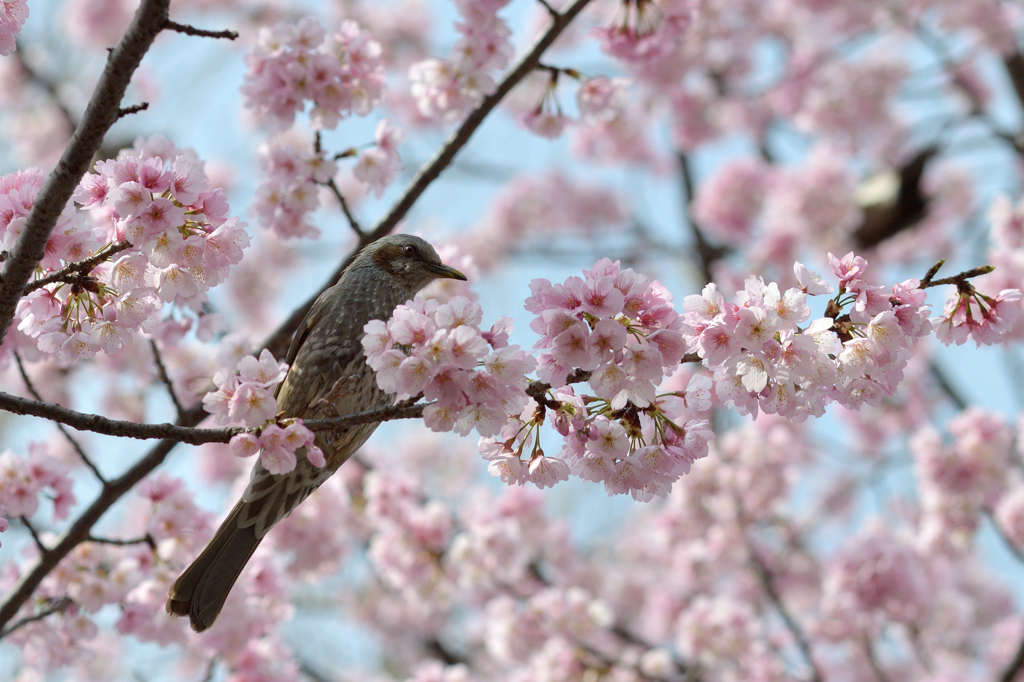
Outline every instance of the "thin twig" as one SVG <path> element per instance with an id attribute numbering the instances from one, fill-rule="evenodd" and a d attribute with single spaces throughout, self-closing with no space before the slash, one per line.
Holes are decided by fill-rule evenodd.
<path id="1" fill-rule="evenodd" d="M 682 183 L 684 210 L 685 218 L 690 227 L 695 247 L 694 253 L 701 271 L 704 285 L 713 281 L 712 268 L 715 262 L 719 260 L 729 253 L 729 249 L 722 247 L 714 247 L 707 242 L 702 230 L 692 215 L 692 205 L 695 195 L 692 173 L 687 155 L 681 151 L 676 154 Z"/>
<path id="2" fill-rule="evenodd" d="M 879 682 L 891 682 L 882 668 L 874 652 L 874 646 L 869 636 L 865 633 L 863 636 L 863 642 L 868 660 L 870 666 Z"/>
<path id="3" fill-rule="evenodd" d="M 132 247 L 132 243 L 125 241 L 112 244 L 109 248 L 103 249 L 86 259 L 66 265 L 64 268 L 47 276 L 31 282 L 24 287 L 23 295 L 49 284 L 57 282 L 64 282 L 74 277 L 81 277 L 89 274 L 95 266 L 120 252 Z"/>
<path id="4" fill-rule="evenodd" d="M 164 25 L 165 29 L 192 36 L 216 38 L 234 40 L 238 38 L 239 34 L 235 31 L 230 30 L 214 31 L 201 29 L 188 25 L 178 23 L 167 19 Z"/>
<path id="5" fill-rule="evenodd" d="M 559 12 L 551 5 L 545 0 L 537 0 L 548 12 L 553 18 L 557 18 L 559 16 Z"/>
<path id="6" fill-rule="evenodd" d="M 25 50 L 19 39 L 14 55 L 25 75 L 34 83 L 43 89 L 51 99 L 54 105 L 60 112 L 66 124 L 69 133 L 75 130 L 78 123 L 77 119 L 64 102 L 59 93 L 57 85 L 53 80 L 45 77 L 29 64 L 25 57 Z"/>
<path id="7" fill-rule="evenodd" d="M 959 285 L 971 278 L 991 273 L 995 270 L 995 266 L 989 265 L 984 265 L 964 271 L 954 276 L 923 282 L 919 287 L 923 289 L 943 285 Z"/>
<path id="8" fill-rule="evenodd" d="M 58 600 L 50 606 L 36 614 L 24 618 L 14 623 L 8 628 L 0 633 L 0 639 L 2 639 L 24 626 L 43 619 L 55 613 L 62 611 L 72 604 L 73 600 L 66 596 Z"/>
<path id="9" fill-rule="evenodd" d="M 62 424 L 57 423 L 56 426 L 77 453 L 87 467 L 102 484 L 106 484 L 106 480 L 96 465 L 87 454 L 81 444 L 70 433 Z M 34 386 L 27 372 L 19 353 L 14 352 L 13 355 L 23 381 L 31 395 L 38 401 L 45 402 L 41 395 Z"/>
<path id="10" fill-rule="evenodd" d="M 930 283 L 939 270 L 945 263 L 945 259 L 941 259 L 929 268 L 924 277 L 920 280 L 922 287 Z"/>
<path id="11" fill-rule="evenodd" d="M 179 420 L 186 410 L 177 395 L 162 358 L 155 340 L 150 339 L 150 344 L 160 379 L 164 384 L 171 399 L 176 409 Z"/>
<path id="12" fill-rule="evenodd" d="M 148 102 L 142 102 L 142 103 L 123 108 L 119 108 L 117 119 L 146 110 L 150 107 Z"/>
<path id="13" fill-rule="evenodd" d="M 16 306 L 28 282 L 44 254 L 46 246 L 57 220 L 102 143 L 106 133 L 117 119 L 120 103 L 135 70 L 159 33 L 163 29 L 168 16 L 169 0 L 142 0 L 124 37 L 110 53 L 104 70 L 71 140 L 35 198 L 24 227 L 6 263 L 0 283 L 0 343 L 4 339 L 14 316 Z"/>
<path id="14" fill-rule="evenodd" d="M 1024 667 L 1024 639 L 1022 639 L 1015 653 L 1013 658 L 1007 665 L 998 678 L 999 682 L 1013 682 Z"/>
<path id="15" fill-rule="evenodd" d="M 115 420 L 97 415 L 78 412 L 53 403 L 31 400 L 0 392 L 0 408 L 15 414 L 33 416 L 59 422 L 79 430 L 93 432 L 111 436 L 144 440 L 166 440 L 194 445 L 209 443 L 227 443 L 235 435 L 248 430 L 244 428 L 234 427 L 215 429 L 188 427 L 180 424 L 192 422 L 194 409 L 186 410 L 178 424 L 163 423 L 155 424 Z M 423 409 L 428 403 L 404 407 L 394 406 L 337 417 L 307 420 L 303 422 L 310 429 L 316 431 L 334 430 L 362 424 L 421 417 Z M 201 403 L 197 408 L 202 411 Z"/>
<path id="16" fill-rule="evenodd" d="M 27 517 L 21 515 L 20 520 L 28 531 L 35 543 L 40 554 L 44 556 L 48 554 L 50 550 L 45 545 L 36 530 Z"/>
<path id="17" fill-rule="evenodd" d="M 117 546 L 129 546 L 139 544 L 146 544 L 154 551 L 156 551 L 156 544 L 155 540 L 148 532 L 146 535 L 138 538 L 130 539 L 125 539 L 103 538 L 94 536 L 90 534 L 87 538 L 87 542 Z"/>
<path id="18" fill-rule="evenodd" d="M 968 406 L 967 402 L 954 387 L 943 369 L 933 360 L 928 363 L 929 370 L 933 378 L 949 399 L 960 411 L 965 410 Z"/>
<path id="19" fill-rule="evenodd" d="M 991 510 L 985 507 L 984 513 L 992 525 L 995 531 L 1007 548 L 1015 557 L 1019 561 L 1024 565 L 1024 553 L 1016 545 L 1005 533 L 995 518 Z"/>
<path id="20" fill-rule="evenodd" d="M 340 191 L 333 177 L 325 184 L 329 188 L 338 200 L 343 212 L 347 219 L 352 229 L 361 241 L 365 236 L 357 220 L 351 210 L 346 200 Z"/>
<path id="21" fill-rule="evenodd" d="M 753 548 L 749 548 L 750 563 L 758 577 L 766 594 L 782 618 L 787 628 L 795 640 L 806 664 L 811 670 L 812 675 L 811 679 L 815 682 L 821 682 L 824 678 L 813 657 L 810 641 L 800 626 L 784 605 L 780 595 L 775 585 L 774 576 L 760 559 Z"/>

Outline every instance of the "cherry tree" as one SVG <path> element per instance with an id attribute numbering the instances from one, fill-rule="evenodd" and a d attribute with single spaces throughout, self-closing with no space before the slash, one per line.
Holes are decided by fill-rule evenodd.
<path id="1" fill-rule="evenodd" d="M 417 681 L 1024 680 L 1024 613 L 1017 604 L 1024 567 L 1024 447 L 1018 417 L 1023 266 L 1024 8 L 1002 0 L 837 1 L 795 0 L 403 0 L 316 5 L 248 0 L 203 3 L 0 0 L 0 404 L 4 417 L 0 459 L 0 668 L 14 679 L 413 680 Z M 273 391 L 286 375 L 285 349 L 307 311 L 362 247 L 396 230 L 422 233 L 470 282 L 443 281 L 364 328 L 364 354 L 394 406 L 305 422 L 279 415 Z M 171 583 L 209 539 L 226 502 L 244 488 L 254 457 L 275 474 L 294 469 L 298 448 L 323 465 L 312 434 L 380 421 L 377 436 L 266 537 L 211 630 L 197 635 L 163 609 Z"/>

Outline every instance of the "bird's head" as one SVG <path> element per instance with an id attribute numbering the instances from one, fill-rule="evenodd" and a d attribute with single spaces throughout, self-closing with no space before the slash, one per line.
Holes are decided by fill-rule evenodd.
<path id="1" fill-rule="evenodd" d="M 454 268 L 443 264 L 435 249 L 423 239 L 412 235 L 390 235 L 377 240 L 367 247 L 367 255 L 374 265 L 391 275 L 407 290 L 414 294 L 436 279 L 445 278 L 466 281 L 466 276 Z"/>

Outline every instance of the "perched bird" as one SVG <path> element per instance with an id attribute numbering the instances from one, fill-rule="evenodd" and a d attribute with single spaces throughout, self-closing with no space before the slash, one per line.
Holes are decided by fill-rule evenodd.
<path id="1" fill-rule="evenodd" d="M 319 296 L 296 332 L 287 355 L 289 370 L 277 393 L 279 414 L 289 417 L 314 418 L 338 416 L 386 407 L 395 399 L 378 388 L 373 371 L 366 364 L 361 341 L 365 324 L 372 319 L 388 319 L 396 308 L 437 278 L 467 279 L 461 272 L 443 264 L 433 247 L 423 239 L 408 235 L 391 235 L 371 243 L 360 252 L 335 285 Z M 235 581 L 266 533 L 336 471 L 362 445 L 379 424 L 373 423 L 317 434 L 315 443 L 325 452 L 326 465 L 319 469 L 307 460 L 304 447 L 297 452 L 297 465 L 292 472 L 274 476 L 257 461 L 245 491 L 205 549 L 173 584 L 166 607 L 169 614 L 189 617 L 193 629 L 199 633 L 213 625 Z"/>

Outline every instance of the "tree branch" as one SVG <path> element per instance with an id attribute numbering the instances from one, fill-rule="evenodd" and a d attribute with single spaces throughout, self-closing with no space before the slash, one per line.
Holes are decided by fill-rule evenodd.
<path id="1" fill-rule="evenodd" d="M 326 184 L 338 200 L 342 210 L 348 221 L 352 229 L 360 240 L 364 239 L 365 235 L 350 208 L 346 200 L 340 191 L 333 177 Z"/>
<path id="2" fill-rule="evenodd" d="M 173 31 L 192 36 L 218 38 L 232 40 L 237 39 L 239 34 L 237 32 L 230 30 L 214 31 L 201 29 L 188 25 L 182 24 L 166 19 L 163 28 Z"/>
<path id="3" fill-rule="evenodd" d="M 57 282 L 65 282 L 72 278 L 83 277 L 89 274 L 98 264 L 107 260 L 113 255 L 132 247 L 132 243 L 125 241 L 112 244 L 109 248 L 102 249 L 95 254 L 81 261 L 70 263 L 60 270 L 44 277 L 26 284 L 21 295 L 24 295 L 49 284 Z"/>
<path id="4" fill-rule="evenodd" d="M 186 410 L 179 399 L 173 386 L 173 384 L 168 374 L 155 340 L 150 339 L 150 344 L 160 379 L 164 384 L 171 399 L 176 409 L 179 420 Z"/>
<path id="5" fill-rule="evenodd" d="M 1023 638 L 1015 653 L 1013 658 L 999 676 L 999 682 L 1012 682 L 1016 679 L 1018 674 L 1024 669 L 1024 640 Z"/>
<path id="6" fill-rule="evenodd" d="M 197 423 L 209 415 L 202 409 L 201 403 L 185 410 L 175 424 L 166 423 L 152 424 L 115 420 L 97 415 L 78 412 L 53 403 L 31 400 L 0 392 L 0 408 L 15 414 L 34 416 L 65 424 L 79 430 L 88 431 L 110 436 L 143 440 L 165 440 L 195 445 L 210 443 L 227 443 L 235 435 L 249 430 L 241 427 L 231 427 L 215 429 L 190 427 L 182 424 Z M 429 403 L 422 403 L 415 405 L 398 404 L 394 406 L 331 418 L 304 420 L 304 424 L 313 431 L 328 431 L 363 424 L 421 417 L 423 410 Z"/>
<path id="7" fill-rule="evenodd" d="M 695 193 L 694 185 L 688 157 L 681 151 L 676 154 L 682 183 L 684 210 L 685 218 L 690 226 L 693 237 L 695 248 L 694 252 L 703 277 L 703 283 L 707 284 L 713 282 L 712 267 L 715 263 L 730 252 L 727 248 L 711 246 L 706 240 L 702 231 L 692 215 L 691 208 Z"/>
<path id="8" fill-rule="evenodd" d="M 774 576 L 760 559 L 752 547 L 748 547 L 750 562 L 761 583 L 766 594 L 782 618 L 787 628 L 795 640 L 807 666 L 811 669 L 812 675 L 811 679 L 815 682 L 822 682 L 824 678 L 813 657 L 810 642 L 800 626 L 784 605 L 775 585 Z"/>
<path id="9" fill-rule="evenodd" d="M 138 104 L 123 108 L 119 108 L 117 118 L 119 119 L 132 114 L 147 110 L 149 106 L 149 102 L 142 102 Z"/>
<path id="10" fill-rule="evenodd" d="M 78 121 L 64 102 L 58 91 L 57 84 L 52 80 L 44 76 L 29 64 L 25 56 L 24 45 L 19 40 L 13 55 L 24 73 L 30 80 L 44 90 L 52 101 L 66 123 L 68 132 L 74 131 L 78 125 Z"/>
<path id="11" fill-rule="evenodd" d="M 101 483 L 106 483 L 105 479 L 99 470 L 96 464 L 92 462 L 82 446 L 68 431 L 63 424 L 57 423 L 57 427 L 66 439 L 76 451 L 87 467 Z M 19 353 L 15 352 L 13 355 L 23 381 L 31 395 L 39 402 L 44 402 L 42 396 L 35 388 L 27 373 Z"/>
<path id="12" fill-rule="evenodd" d="M 24 618 L 14 623 L 8 628 L 0 632 L 0 639 L 2 639 L 20 628 L 33 622 L 41 620 L 55 613 L 62 611 L 73 603 L 73 600 L 66 596 L 58 600 L 50 606 L 36 614 Z"/>
<path id="13" fill-rule="evenodd" d="M 47 242 L 58 218 L 102 143 L 106 133 L 118 118 L 121 100 L 134 72 L 167 20 L 169 0 L 142 0 L 124 37 L 110 53 L 106 65 L 83 115 L 56 168 L 49 174 L 34 202 L 23 230 L 5 266 L 0 284 L 0 342 L 4 338 L 13 318 L 17 302 L 44 253 Z"/>
<path id="14" fill-rule="evenodd" d="M 23 516 L 19 519 L 28 531 L 41 555 L 45 557 L 50 551 L 45 545 L 36 530 L 27 517 Z"/>

